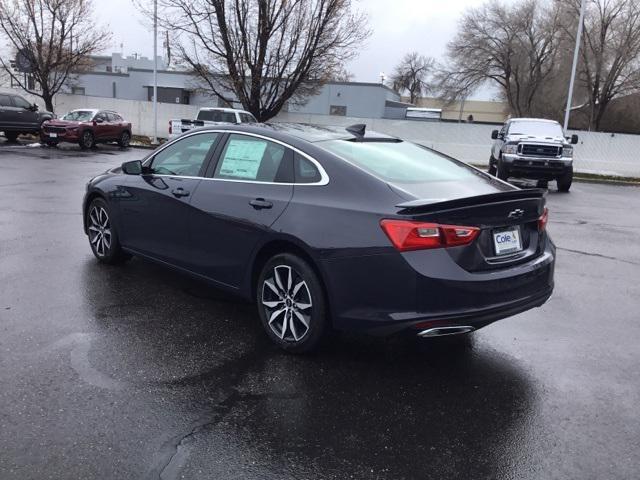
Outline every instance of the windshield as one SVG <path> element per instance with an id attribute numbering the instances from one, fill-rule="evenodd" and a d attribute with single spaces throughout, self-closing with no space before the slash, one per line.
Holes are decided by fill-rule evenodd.
<path id="1" fill-rule="evenodd" d="M 95 113 L 92 111 L 77 110 L 67 113 L 61 120 L 76 121 L 83 122 L 87 121 L 91 121 Z"/>
<path id="2" fill-rule="evenodd" d="M 510 124 L 508 135 L 525 135 L 545 137 L 563 137 L 562 129 L 558 123 L 529 121 L 515 121 Z"/>
<path id="3" fill-rule="evenodd" d="M 344 140 L 331 140 L 329 141 L 319 142 L 323 147 L 352 163 L 388 182 L 407 183 L 417 183 L 451 181 L 475 178 L 476 174 L 469 167 L 423 147 L 409 142 L 356 142 Z"/>
<path id="4" fill-rule="evenodd" d="M 234 112 L 228 112 L 216 110 L 201 110 L 198 114 L 197 120 L 220 122 L 236 123 L 236 118 Z"/>

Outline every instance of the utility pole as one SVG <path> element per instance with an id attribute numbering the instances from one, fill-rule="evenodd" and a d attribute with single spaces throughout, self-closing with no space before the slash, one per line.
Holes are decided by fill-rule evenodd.
<path id="1" fill-rule="evenodd" d="M 564 130 L 566 134 L 568 128 L 571 109 L 575 78 L 582 34 L 587 0 L 581 0 L 581 4 L 579 22 L 576 39 L 570 82 L 564 121 Z"/>
<path id="2" fill-rule="evenodd" d="M 157 0 L 154 0 L 154 15 L 153 22 L 154 48 L 154 59 L 153 82 L 153 132 L 152 145 L 158 145 L 157 132 L 157 66 L 158 68 L 157 61 Z"/>

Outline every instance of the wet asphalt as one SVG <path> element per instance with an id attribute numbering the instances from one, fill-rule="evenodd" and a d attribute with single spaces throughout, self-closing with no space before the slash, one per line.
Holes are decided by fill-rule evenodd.
<path id="1" fill-rule="evenodd" d="M 545 306 L 496 323 L 462 341 L 379 339 L 337 334 L 320 353 L 305 357 L 286 355 L 267 342 L 253 307 L 198 282 L 136 258 L 122 267 L 101 266 L 94 259 L 82 230 L 81 201 L 86 180 L 111 166 L 146 155 L 147 151 L 103 146 L 88 152 L 0 144 L 0 479 L 410 479 L 443 478 L 548 479 L 637 479 L 640 459 L 640 187 L 577 183 L 570 194 L 549 193 L 550 231 L 558 247 L 555 294 Z"/>

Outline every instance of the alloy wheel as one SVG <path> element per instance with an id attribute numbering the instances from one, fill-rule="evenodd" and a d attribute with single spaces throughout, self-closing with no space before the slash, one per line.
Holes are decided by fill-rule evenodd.
<path id="1" fill-rule="evenodd" d="M 96 253 L 99 257 L 103 257 L 108 253 L 111 246 L 112 236 L 109 218 L 105 209 L 100 206 L 93 206 L 90 211 L 89 220 L 89 233 L 90 241 Z"/>
<path id="2" fill-rule="evenodd" d="M 309 331 L 313 305 L 310 290 L 305 280 L 290 265 L 279 265 L 274 267 L 269 277 L 264 280 L 262 288 L 261 302 L 265 312 L 269 327 L 278 338 L 291 342 L 297 342 L 303 339 Z"/>

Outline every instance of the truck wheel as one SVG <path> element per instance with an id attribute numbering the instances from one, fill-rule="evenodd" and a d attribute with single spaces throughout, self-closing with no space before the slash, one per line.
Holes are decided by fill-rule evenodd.
<path id="1" fill-rule="evenodd" d="M 7 138 L 8 142 L 13 143 L 14 143 L 17 141 L 18 133 L 16 132 L 4 132 L 5 137 Z"/>
<path id="2" fill-rule="evenodd" d="M 509 177 L 509 173 L 508 169 L 504 163 L 500 161 L 498 161 L 497 167 L 497 171 L 496 175 L 500 180 L 507 181 Z"/>
<path id="3" fill-rule="evenodd" d="M 496 160 L 494 159 L 493 155 L 491 155 L 489 160 L 489 164 L 488 173 L 491 175 L 496 176 L 497 170 L 496 164 Z"/>
<path id="4" fill-rule="evenodd" d="M 573 175 L 573 169 L 572 167 L 566 171 L 562 176 L 556 179 L 558 191 L 566 193 L 569 192 L 572 183 Z"/>

